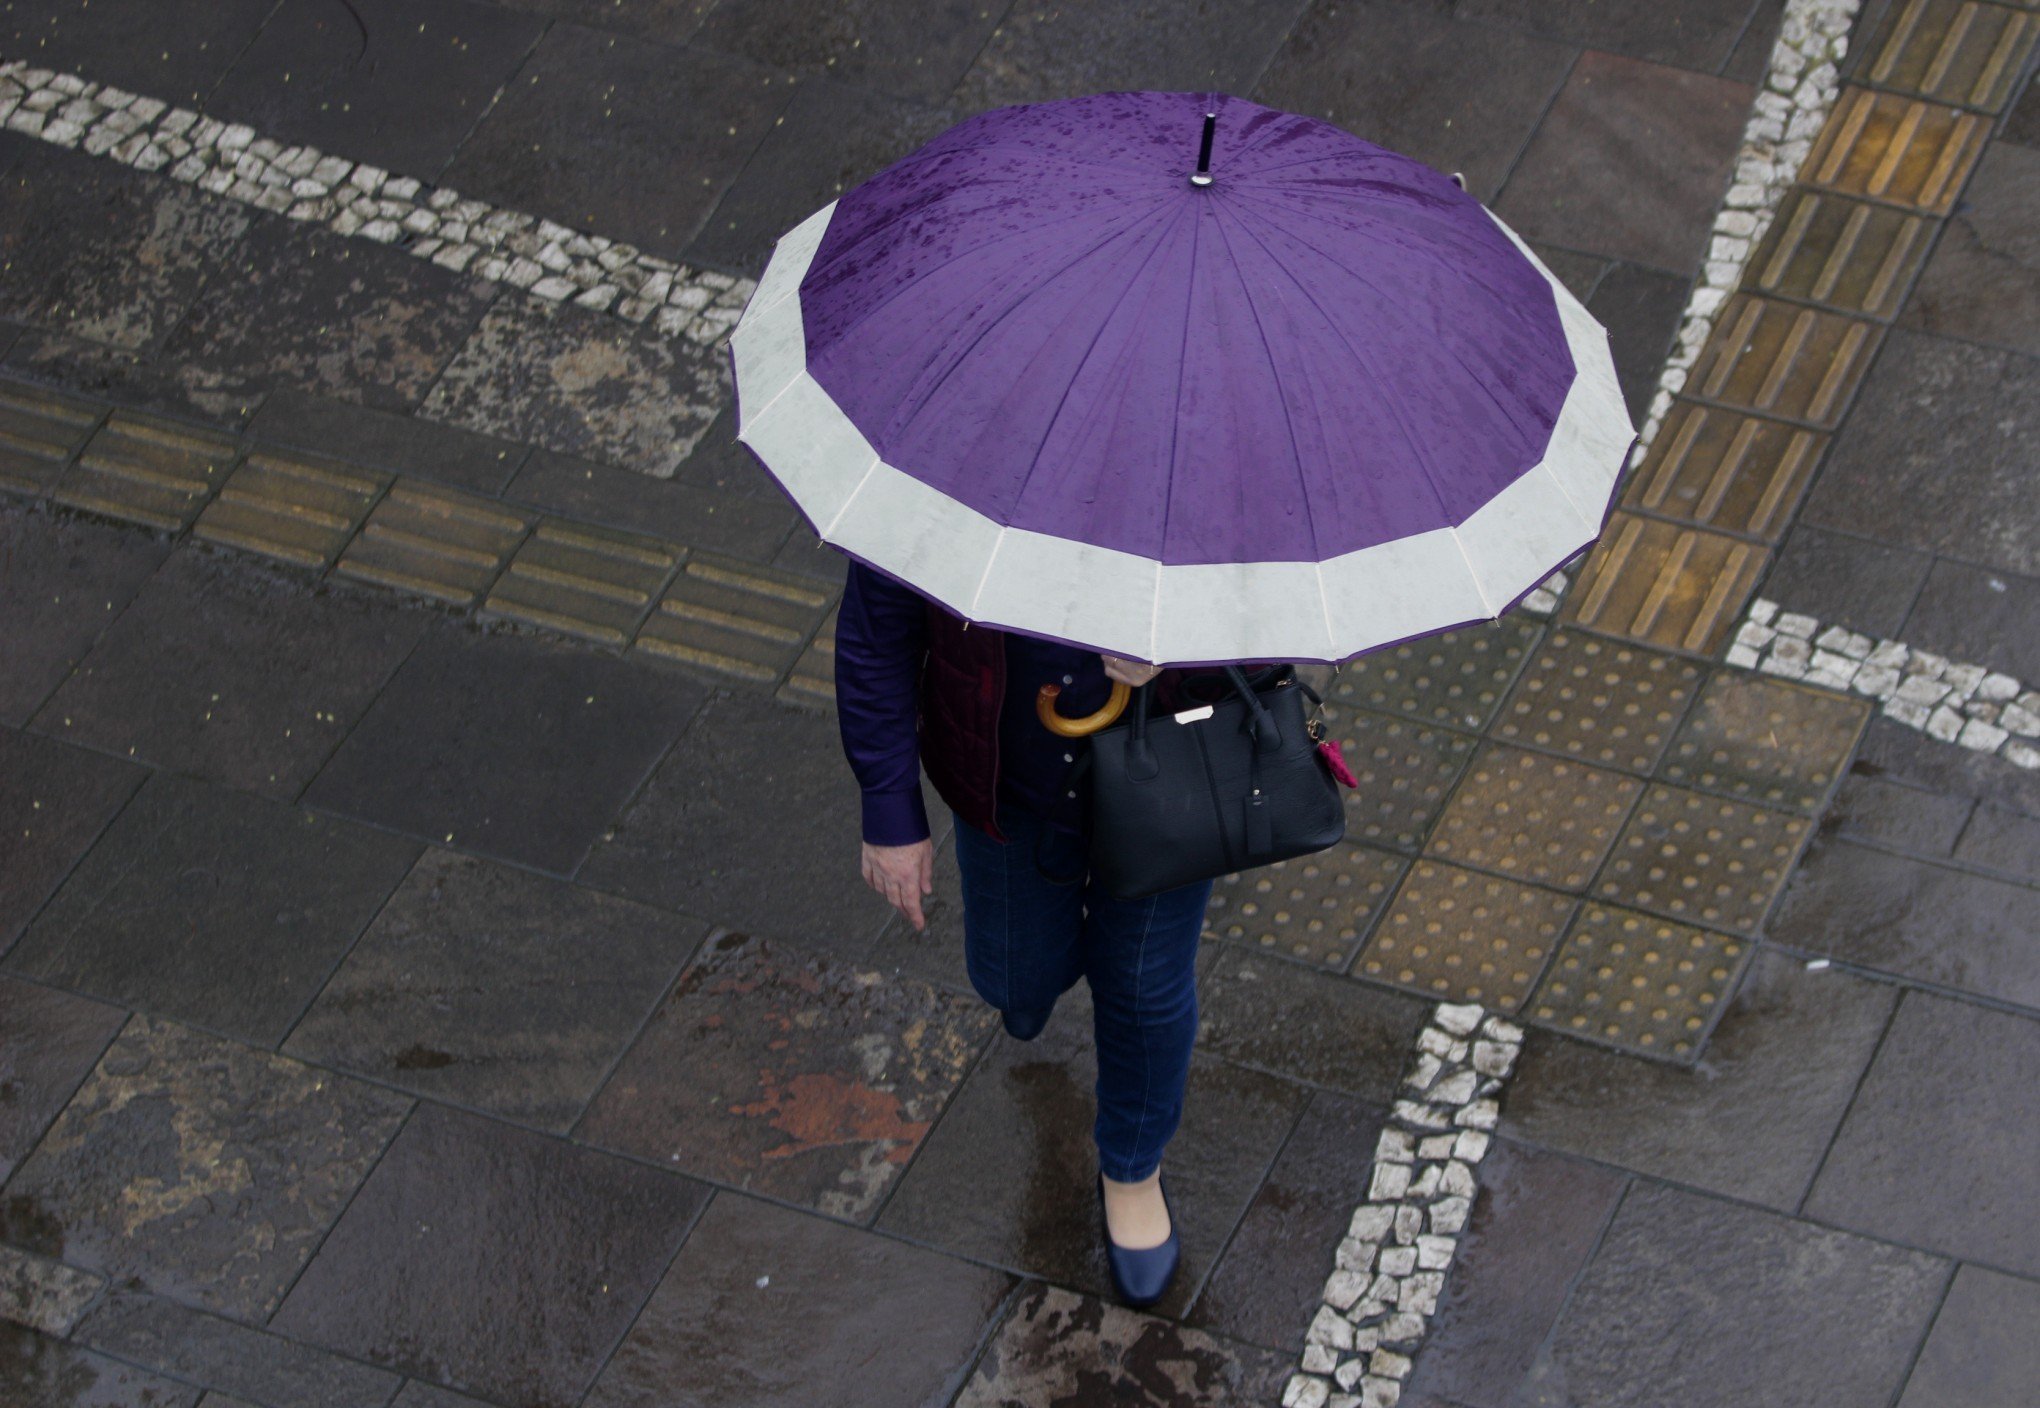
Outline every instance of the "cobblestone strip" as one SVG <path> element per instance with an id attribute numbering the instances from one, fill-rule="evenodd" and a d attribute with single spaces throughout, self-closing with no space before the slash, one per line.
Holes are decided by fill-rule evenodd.
<path id="1" fill-rule="evenodd" d="M 2010 675 L 1975 664 L 1955 661 L 1893 640 L 1878 640 L 1805 615 L 1783 611 L 1776 602 L 1757 598 L 1736 631 L 1726 657 L 1729 664 L 1878 700 L 1886 717 L 1942 741 L 1998 756 L 2022 768 L 2040 768 L 2040 693 Z"/>
<path id="2" fill-rule="evenodd" d="M 570 302 L 709 347 L 727 337 L 755 286 L 751 280 L 699 270 L 546 219 L 463 197 L 457 192 L 304 146 L 287 145 L 185 108 L 16 60 L 0 63 L 0 127 L 107 159 L 349 236 L 385 244 L 452 270 L 507 284 L 551 302 Z"/>
<path id="3" fill-rule="evenodd" d="M 1439 1004 L 1420 1035 L 1400 1094 L 1378 1139 L 1367 1199 L 1355 1210 L 1322 1293 L 1322 1303 L 1307 1333 L 1300 1369 L 1286 1383 L 1283 1408 L 1394 1408 L 1445 1283 L 1477 1191 L 1476 1173 L 1499 1117 L 1499 1096 L 1520 1052 L 1523 1030 L 1475 1004 Z"/>

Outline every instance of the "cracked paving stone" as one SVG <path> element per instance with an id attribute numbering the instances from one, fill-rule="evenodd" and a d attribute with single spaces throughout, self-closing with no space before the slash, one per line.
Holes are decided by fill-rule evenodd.
<path id="1" fill-rule="evenodd" d="M 1974 1266 L 1960 1267 L 1896 1408 L 1932 1408 L 1960 1403 L 1965 1408 L 2024 1408 L 2040 1375 L 2040 1338 L 2033 1331 L 2040 1322 L 2040 1285 Z"/>
<path id="2" fill-rule="evenodd" d="M 235 245 L 254 221 L 249 207 L 119 165 L 36 143 L 0 184 L 0 266 L 7 274 L 0 288 L 0 315 L 135 352 L 160 343 L 191 307 L 211 270 L 231 257 Z"/>
<path id="3" fill-rule="evenodd" d="M 859 1222 L 868 1220 L 926 1138 L 996 1023 L 993 1012 L 970 999 L 740 934 L 723 934 L 706 943 L 609 1079 L 575 1131 L 576 1139 Z"/>
<path id="4" fill-rule="evenodd" d="M 404 1097 L 169 1022 L 135 1015 L 9 1183 L 0 1208 L 0 1239 L 221 1314 L 258 1321 L 273 1310 L 401 1123 L 411 1102 Z"/>
<path id="5" fill-rule="evenodd" d="M 828 75 L 868 88 L 932 103 L 941 103 L 1000 24 L 1000 8 L 966 0 L 724 0 L 713 6 L 699 35 L 704 46 L 781 69 Z"/>
<path id="6" fill-rule="evenodd" d="M 659 479 L 672 476 L 726 400 L 727 358 L 721 350 L 647 328 L 624 328 L 607 314 L 506 292 L 454 357 L 424 403 L 422 416 L 566 454 L 609 463 Z"/>
<path id="7" fill-rule="evenodd" d="M 8 784 L 0 794 L 0 953 L 4 953 L 139 786 L 145 774 L 130 764 L 34 735 L 0 727 L 0 775 Z"/>
<path id="8" fill-rule="evenodd" d="M 937 1403 L 971 1361 L 1013 1278 L 877 1235 L 753 1199 L 724 1195 L 715 1198 L 585 1401 L 589 1408 L 874 1408 Z"/>
<path id="9" fill-rule="evenodd" d="M 1404 1060 L 1424 1021 L 1425 1003 L 1341 977 L 1271 960 L 1259 954 L 1229 948 L 1220 952 L 1199 987 L 1200 1042 L 1205 1050 L 1294 1079 L 1341 1090 L 1385 1104 L 1393 1097 Z"/>
<path id="10" fill-rule="evenodd" d="M 429 850 L 382 909 L 294 1029 L 283 1049 L 304 1059 L 352 1071 L 433 1098 L 561 1133 L 571 1126 L 704 934 L 703 924 L 479 859 Z"/>
<path id="11" fill-rule="evenodd" d="M 973 1376 L 956 1399 L 954 1408 L 1003 1408 L 1016 1404 L 1112 1403 L 1117 1408 L 1254 1408 L 1278 1402 L 1294 1362 L 1288 1355 L 1226 1342 L 1204 1333 L 1056 1287 L 1037 1285 L 1025 1293 L 987 1348 Z"/>
<path id="12" fill-rule="evenodd" d="M 170 547 L 154 534 L 59 513 L 0 502 L 0 654 L 8 663 L 0 675 L 0 723 L 23 724 L 63 681 L 166 558 Z"/>
<path id="13" fill-rule="evenodd" d="M 1659 1185 L 1642 1184 L 1629 1191 L 1517 1399 L 1536 1405 L 1586 1402 L 1613 1408 L 1742 1408 L 1751 1403 L 1791 1403 L 1809 1408 L 1852 1408 L 1888 1400 L 1902 1380 L 1950 1269 L 1943 1259 Z M 1704 1338 L 1691 1333 L 1696 1324 L 1709 1327 Z M 1904 1195 L 1922 1203 L 1915 1186 Z"/>
<path id="14" fill-rule="evenodd" d="M 445 270 L 395 250 L 271 217 L 251 228 L 203 299 L 165 345 L 164 356 L 268 386 L 291 387 L 387 410 L 409 410 L 425 398 L 499 294 L 495 286 Z"/>
<path id="15" fill-rule="evenodd" d="M 413 863 L 415 843 L 173 774 L 154 774 L 52 899 L 6 959 L 12 971 L 270 1045 L 277 1041 Z"/>
<path id="16" fill-rule="evenodd" d="M 432 625 L 431 614 L 380 594 L 309 590 L 304 575 L 242 556 L 187 545 L 173 552 L 35 718 L 35 726 L 54 736 L 208 778 L 282 801 L 298 795 Z"/>
<path id="17" fill-rule="evenodd" d="M 28 1154 L 44 1130 L 75 1091 L 119 1029 L 126 1014 L 118 1008 L 9 977 L 0 977 L 0 1082 L 0 1180 L 4 1180 Z"/>
<path id="18" fill-rule="evenodd" d="M 602 1152 L 427 1103 L 419 1107 L 269 1324 L 274 1331 L 479 1396 L 531 1408 L 568 1408 L 580 1398 L 666 1268 L 710 1193 L 703 1185 Z"/>
<path id="19" fill-rule="evenodd" d="M 108 1357 L 52 1339 L 27 1328 L 0 1322 L 0 1400 L 28 1408 L 194 1408 L 201 1390 L 147 1372 Z"/>

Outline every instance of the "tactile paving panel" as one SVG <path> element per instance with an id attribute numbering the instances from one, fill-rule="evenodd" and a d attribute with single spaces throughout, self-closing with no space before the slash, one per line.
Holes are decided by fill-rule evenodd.
<path id="1" fill-rule="evenodd" d="M 231 467 L 239 450 L 233 437 L 127 412 L 117 412 L 90 438 L 78 458 L 60 478 L 51 496 L 60 503 L 170 532 L 180 532 L 189 527 Z"/>
<path id="2" fill-rule="evenodd" d="M 778 693 L 779 697 L 803 703 L 833 705 L 835 698 L 836 629 L 838 609 L 834 607 L 813 640 L 798 659 Z"/>
<path id="3" fill-rule="evenodd" d="M 1725 673 L 1711 678 L 1697 706 L 1679 731 L 1659 771 L 1668 780 L 1766 805 L 1819 814 L 1837 783 L 1871 711 L 1869 702 L 1759 676 Z"/>
<path id="4" fill-rule="evenodd" d="M 1494 729 L 1494 737 L 1591 763 L 1636 772 L 1648 772 L 1657 762 L 1700 682 L 1700 670 L 1690 662 L 1645 648 L 1569 630 L 1551 634 L 1517 683 Z"/>
<path id="5" fill-rule="evenodd" d="M 264 450 L 251 453 L 232 473 L 198 519 L 193 530 L 198 537 L 312 568 L 323 568 L 331 564 L 363 522 L 389 477 L 299 454 Z"/>
<path id="6" fill-rule="evenodd" d="M 1690 654 L 1713 656 L 1738 621 L 1768 557 L 1764 547 L 1716 532 L 1617 511 L 1563 604 L 1563 619 L 1610 634 Z"/>
<path id="7" fill-rule="evenodd" d="M 1398 713 L 1424 722 L 1477 732 L 1488 724 L 1541 632 L 1536 624 L 1518 619 L 1466 627 L 1371 653 L 1340 668 L 1329 695 L 1337 701 Z"/>
<path id="8" fill-rule="evenodd" d="M 696 556 L 688 561 L 639 633 L 633 648 L 753 682 L 772 683 L 795 663 L 831 601 L 830 593 L 811 579 L 718 557 Z"/>
<path id="9" fill-rule="evenodd" d="M 341 575 L 424 595 L 453 605 L 468 606 L 480 599 L 496 580 L 511 553 L 526 536 L 529 521 L 488 500 L 455 491 L 403 482 L 383 496 L 334 569 Z"/>
<path id="10" fill-rule="evenodd" d="M 85 442 L 105 408 L 91 402 L 24 385 L 0 384 L 0 491 L 34 495 L 46 492 Z"/>
<path id="11" fill-rule="evenodd" d="M 1588 902 L 1576 920 L 1524 1014 L 1529 1021 L 1632 1051 L 1683 1061 L 1694 1059 L 1717 1012 L 1732 993 L 1752 946 L 1746 942 L 1618 907 Z"/>
<path id="12" fill-rule="evenodd" d="M 683 550 L 663 541 L 546 520 L 518 548 L 485 603 L 485 613 L 543 627 L 607 645 L 622 647 L 629 641 L 683 557 Z"/>
<path id="13" fill-rule="evenodd" d="M 1584 890 L 1608 853 L 1643 784 L 1621 773 L 1490 743 L 1483 748 L 1441 818 L 1425 854 L 1565 890 Z"/>
<path id="14" fill-rule="evenodd" d="M 1326 710 L 1326 721 L 1359 785 L 1344 791 L 1350 837 L 1409 851 L 1417 850 L 1475 751 L 1475 740 L 1449 730 L 1430 727 L 1411 720 L 1333 705 Z"/>
<path id="15" fill-rule="evenodd" d="M 1631 816 L 1593 887 L 1593 896 L 1713 928 L 1747 934 L 1757 930 L 1787 877 L 1812 823 L 1808 818 L 1663 784 L 1652 784 Z"/>
<path id="16" fill-rule="evenodd" d="M 1415 863 L 1375 934 L 1362 951 L 1352 973 L 1452 1002 L 1474 1002 L 1510 1013 L 1520 1009 L 1546 965 L 1577 902 L 1569 897 L 1514 881 L 1424 859 Z"/>
<path id="17" fill-rule="evenodd" d="M 1872 47 L 1873 56 L 1859 76 L 1866 82 L 1951 104 L 1997 113 L 2011 97 L 2040 27 L 2040 17 L 1975 0 L 1907 0 L 1888 11 Z"/>
<path id="18" fill-rule="evenodd" d="M 1750 266 L 1748 282 L 1758 292 L 1822 305 L 1835 311 L 1887 321 L 1896 316 L 1906 293 L 1929 251 L 1936 223 L 1924 216 L 1886 206 L 1797 187 L 1791 191 Z"/>
<path id="19" fill-rule="evenodd" d="M 1736 293 L 1724 307 L 1685 384 L 1685 396 L 1808 424 L 1822 430 L 1834 429 L 1866 371 L 1882 335 L 1881 325 L 1783 301 Z"/>
<path id="20" fill-rule="evenodd" d="M 1989 134 L 1990 121 L 1975 113 L 1848 84 L 1844 88 L 1800 172 L 1801 183 L 1939 215 L 1946 214 L 1979 157 Z"/>
<path id="21" fill-rule="evenodd" d="M 1320 853 L 1224 877 L 1214 885 L 1206 919 L 1206 931 L 1268 953 L 1343 972 L 1378 918 L 1408 861 L 1389 853 L 1347 841 Z"/>
<path id="22" fill-rule="evenodd" d="M 1631 479 L 1622 501 L 1627 508 L 1774 543 L 1783 536 L 1828 437 L 1777 422 L 1682 400 L 1674 403 L 1644 460 Z"/>

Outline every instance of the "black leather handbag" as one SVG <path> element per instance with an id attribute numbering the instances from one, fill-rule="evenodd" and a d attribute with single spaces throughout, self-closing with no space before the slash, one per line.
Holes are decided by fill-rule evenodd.
<path id="1" fill-rule="evenodd" d="M 1091 877 L 1117 899 L 1135 899 L 1237 871 L 1327 849 L 1344 837 L 1345 813 L 1338 782 L 1319 750 L 1318 696 L 1285 664 L 1252 681 L 1237 667 L 1226 668 L 1232 692 L 1219 700 L 1172 714 L 1150 716 L 1149 689 L 1136 690 L 1127 721 L 1091 736 L 1090 769 Z"/>

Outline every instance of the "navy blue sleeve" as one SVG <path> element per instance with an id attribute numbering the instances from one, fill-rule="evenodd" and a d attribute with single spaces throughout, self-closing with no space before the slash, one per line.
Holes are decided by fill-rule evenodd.
<path id="1" fill-rule="evenodd" d="M 862 837 L 867 843 L 891 846 L 912 844 L 931 836 L 921 789 L 917 724 L 919 678 L 927 642 L 926 603 L 919 595 L 876 570 L 852 561 L 838 616 L 835 675 L 839 726 L 845 754 L 862 790 Z"/>

